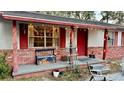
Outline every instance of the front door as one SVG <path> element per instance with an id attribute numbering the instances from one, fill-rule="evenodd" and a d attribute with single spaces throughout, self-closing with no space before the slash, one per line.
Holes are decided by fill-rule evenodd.
<path id="1" fill-rule="evenodd" d="M 88 31 L 85 29 L 78 29 L 77 34 L 77 45 L 78 49 L 77 47 L 78 55 L 78 56 L 82 56 L 87 55 L 87 49 L 88 35 Z"/>
<path id="2" fill-rule="evenodd" d="M 20 30 L 19 28 L 20 32 L 20 49 L 27 49 L 28 47 L 28 25 L 26 24 L 20 24 L 19 26 Z"/>

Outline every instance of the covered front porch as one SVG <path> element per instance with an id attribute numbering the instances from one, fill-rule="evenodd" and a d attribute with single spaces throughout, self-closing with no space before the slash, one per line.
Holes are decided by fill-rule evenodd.
<path id="1" fill-rule="evenodd" d="M 63 68 L 68 67 L 68 63 L 66 62 L 61 61 L 61 58 L 64 56 L 69 56 L 70 58 L 69 63 L 73 64 L 73 65 L 77 64 L 78 65 L 82 65 L 86 63 L 87 60 L 84 59 L 90 59 L 91 63 L 95 61 L 97 59 L 91 59 L 87 57 L 88 58 L 81 57 L 83 58 L 78 58 L 78 60 L 76 60 L 76 64 L 72 57 L 88 56 L 88 32 L 91 32 L 86 27 L 68 26 L 66 26 L 62 27 L 62 25 L 54 26 L 50 24 L 45 24 L 41 25 L 41 29 L 40 26 L 36 26 L 35 25 L 36 29 L 40 29 L 42 33 L 39 33 L 42 35 L 40 36 L 37 35 L 38 32 L 36 31 L 33 33 L 30 32 L 34 30 L 34 26 L 31 24 L 30 23 L 27 27 L 25 24 L 20 24 L 20 49 L 16 48 L 18 47 L 16 38 L 17 36 L 17 21 L 13 20 L 13 59 L 14 64 L 13 75 L 18 75 L 18 71 L 19 73 L 23 73 L 23 70 L 20 69 L 25 68 L 25 72 L 27 68 L 31 70 L 29 70 L 26 71 L 25 74 L 31 71 L 33 73 L 31 69 L 36 69 L 34 72 L 36 71 L 38 72 L 39 70 L 42 71 L 49 69 Z M 36 53 L 34 52 L 38 49 L 50 49 L 51 47 L 55 48 L 55 54 L 57 58 L 57 63 L 46 64 L 46 65 L 43 64 L 36 66 L 36 57 L 35 59 Z M 104 43 L 103 50 L 103 59 L 105 60 L 106 55 L 107 41 L 107 29 L 105 29 L 104 34 L 104 40 L 103 45 Z M 68 33 L 69 35 L 69 42 L 70 43 L 66 42 L 66 37 L 68 40 L 68 37 L 65 36 L 65 33 Z M 75 32 L 77 32 L 77 42 L 75 45 Z M 51 32 L 54 31 L 56 32 L 56 35 L 53 35 Z M 51 55 L 49 52 L 43 54 Z M 69 47 L 67 49 L 66 47 L 67 43 Z M 53 30 L 50 32 L 50 33 L 46 33 L 50 31 L 49 30 Z M 97 61 L 100 62 L 101 62 L 101 60 L 97 60 Z M 41 43 L 34 42 L 37 41 Z M 54 36 L 56 36 L 56 37 L 52 38 Z M 43 30 L 43 31 L 41 30 L 42 28 Z M 33 35 L 36 34 L 36 36 Z M 81 62 L 84 61 L 86 61 L 85 62 Z M 55 43 L 50 43 L 53 42 Z M 57 34 L 59 33 L 59 35 Z M 44 35 L 45 33 L 45 37 Z M 48 36 L 46 35 L 48 34 Z M 26 38 L 25 36 L 26 34 Z M 43 38 L 43 42 L 42 40 Z M 39 46 L 41 47 L 38 47 Z M 52 68 L 53 67 L 55 68 Z"/>
<path id="2" fill-rule="evenodd" d="M 24 65 L 26 64 L 19 65 L 19 68 L 17 72 L 13 72 L 13 76 L 15 77 L 16 76 L 21 76 L 22 74 L 22 76 L 26 74 L 31 74 L 40 72 L 39 73 L 41 72 L 50 71 L 52 72 L 52 70 L 57 69 L 64 69 L 64 70 L 69 67 L 71 66 L 68 61 L 64 62 L 66 61 L 59 61 L 56 63 L 46 64 L 38 65 L 32 64 L 28 64 Z M 74 60 L 73 66 L 86 66 L 88 61 L 89 64 L 98 64 L 105 63 L 105 60 L 97 59 L 89 58 L 85 56 L 81 56 L 83 57 L 79 57 L 79 58 Z"/>
<path id="3" fill-rule="evenodd" d="M 13 23 L 12 37 L 13 45 L 13 62 L 14 64 L 13 69 L 13 73 L 14 73 L 18 72 L 23 66 L 26 67 L 30 66 L 35 68 L 36 67 L 40 67 L 36 69 L 42 68 L 40 70 L 40 71 L 48 69 L 50 69 L 52 66 L 56 68 L 57 67 L 60 65 L 60 68 L 64 67 L 62 66 L 66 67 L 67 63 L 62 61 L 61 58 L 67 56 L 65 57 L 69 57 L 69 63 L 74 64 L 75 64 L 73 58 L 74 57 L 83 56 L 87 56 L 87 45 L 88 39 L 87 41 L 88 35 L 88 29 L 84 28 L 79 28 L 75 26 L 64 26 L 63 24 L 61 25 L 49 24 L 32 22 L 27 22 L 23 23 L 22 21 L 18 21 L 14 20 L 12 21 Z M 45 58 L 46 54 L 48 56 L 52 54 L 48 51 L 47 53 L 46 50 L 52 49 L 50 48 L 54 48 L 53 54 L 51 55 L 56 55 L 56 59 L 57 59 L 56 63 L 52 62 L 54 63 L 49 64 L 49 61 L 46 67 L 44 64 L 41 64 L 41 66 L 36 66 L 36 55 L 37 55 L 36 51 L 42 50 L 46 49 L 45 50 L 45 52 L 43 51 L 40 54 L 39 52 L 40 56 L 44 56 Z M 17 38 L 17 31 L 19 30 L 19 35 L 20 40 L 19 41 L 15 38 Z M 80 65 L 81 62 L 79 60 L 75 61 L 77 62 L 76 64 Z M 66 37 L 66 32 L 69 35 L 67 36 Z M 17 29 L 18 25 L 19 27 L 19 29 Z M 18 42 L 20 43 L 18 47 Z M 37 69 L 36 71 L 38 72 Z M 76 35 L 77 33 L 77 37 Z M 12 74 L 14 75 L 16 74 Z"/>
<path id="4" fill-rule="evenodd" d="M 101 62 L 101 60 L 92 59 L 86 58 L 89 60 L 85 60 L 85 58 L 76 60 L 75 62 L 73 59 L 73 55 L 80 56 L 87 56 L 89 55 L 88 50 L 88 37 L 89 33 L 94 31 L 90 29 L 97 29 L 103 30 L 100 32 L 103 32 L 102 45 L 103 49 L 102 50 L 102 55 L 101 59 L 105 60 L 106 59 L 107 49 L 108 31 L 111 30 L 118 30 L 117 27 L 110 24 L 106 24 L 98 22 L 88 21 L 73 19 L 65 18 L 61 17 L 57 17 L 33 13 L 27 12 L 21 12 L 23 13 L 17 12 L 7 12 L 7 15 L 3 15 L 3 18 L 7 20 L 11 20 L 12 22 L 12 41 L 13 51 L 12 49 L 13 55 L 13 74 L 14 76 L 24 74 L 36 72 L 43 71 L 51 69 L 62 68 L 68 67 L 70 65 L 66 62 L 63 62 L 59 60 L 61 57 L 61 55 L 68 55 L 70 56 L 70 60 L 69 62 L 74 65 L 76 64 L 79 65 L 83 65 L 88 61 L 90 61 L 94 63 Z M 48 64 L 35 65 L 35 51 L 36 49 L 51 48 L 51 47 L 55 48 L 55 54 L 57 57 L 57 61 L 56 63 Z M 92 38 L 96 40 L 100 38 Z M 65 51 L 66 49 L 67 47 L 69 51 Z M 29 14 L 33 15 L 32 18 Z M 73 50 L 73 49 L 75 49 L 75 54 Z M 19 39 L 16 38 L 19 37 Z M 18 16 L 13 16 L 16 15 Z"/>

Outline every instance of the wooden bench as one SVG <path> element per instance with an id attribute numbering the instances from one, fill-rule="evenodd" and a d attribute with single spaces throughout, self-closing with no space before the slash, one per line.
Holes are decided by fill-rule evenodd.
<path id="1" fill-rule="evenodd" d="M 48 49 L 46 48 L 46 49 L 37 49 L 35 50 L 35 58 L 36 58 L 36 63 L 38 66 L 39 64 L 47 64 L 47 61 L 49 63 L 55 62 L 56 63 L 56 55 L 54 54 L 55 49 L 54 48 L 48 48 Z M 38 53 L 46 52 L 47 55 L 40 55 Z M 51 54 L 48 53 L 48 55 L 47 52 L 49 52 L 50 51 L 53 52 Z M 44 62 L 44 63 L 43 63 Z M 46 62 L 46 63 L 45 62 Z"/>

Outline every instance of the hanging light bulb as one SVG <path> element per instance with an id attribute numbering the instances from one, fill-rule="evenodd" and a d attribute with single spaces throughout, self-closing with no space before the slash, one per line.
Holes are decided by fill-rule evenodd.
<path id="1" fill-rule="evenodd" d="M 26 30 L 24 28 L 24 34 L 26 34 Z"/>
<path id="2" fill-rule="evenodd" d="M 23 29 L 23 33 L 26 34 L 26 28 L 24 24 Z"/>
<path id="3" fill-rule="evenodd" d="M 65 27 L 65 31 L 66 30 L 69 28 Z"/>

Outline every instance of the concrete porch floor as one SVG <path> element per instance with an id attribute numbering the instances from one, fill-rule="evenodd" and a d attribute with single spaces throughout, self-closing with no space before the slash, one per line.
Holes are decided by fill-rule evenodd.
<path id="1" fill-rule="evenodd" d="M 22 65 L 19 65 L 19 68 L 17 72 L 13 72 L 12 75 L 15 76 L 27 74 L 32 73 L 46 71 L 54 69 L 58 69 L 63 68 L 70 66 L 67 61 L 57 61 L 57 63 L 45 64 L 41 65 L 43 64 L 39 65 L 31 64 Z M 79 57 L 78 60 L 74 60 L 74 65 L 86 65 L 88 61 L 89 64 L 100 63 L 100 62 L 104 62 L 105 61 L 100 59 L 96 59 L 85 57 Z"/>

